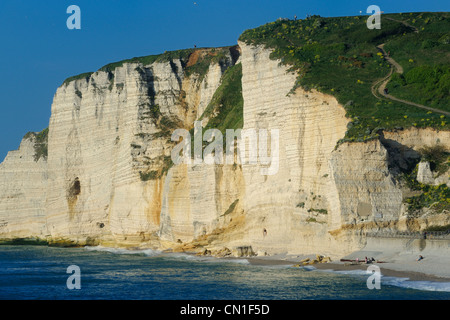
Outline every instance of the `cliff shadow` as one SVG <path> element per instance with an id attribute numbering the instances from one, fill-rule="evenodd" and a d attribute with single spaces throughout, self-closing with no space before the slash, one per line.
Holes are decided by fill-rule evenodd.
<path id="1" fill-rule="evenodd" d="M 401 174 L 407 173 L 411 173 L 420 161 L 421 157 L 420 153 L 412 148 L 402 144 L 395 140 L 385 138 L 383 132 L 380 132 L 380 140 L 381 144 L 385 147 L 388 153 L 388 169 L 391 174 L 395 177 Z"/>
<path id="2" fill-rule="evenodd" d="M 143 68 L 143 72 L 141 73 L 142 79 L 146 82 L 147 86 L 147 94 L 150 100 L 151 105 L 155 105 L 155 100 L 156 92 L 154 82 L 155 82 L 155 78 L 153 70 L 150 68 Z"/>

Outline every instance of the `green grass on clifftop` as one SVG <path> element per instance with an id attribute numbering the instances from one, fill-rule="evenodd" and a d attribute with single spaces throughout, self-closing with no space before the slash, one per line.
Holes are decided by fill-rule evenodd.
<path id="1" fill-rule="evenodd" d="M 72 76 L 64 80 L 63 84 L 67 84 L 72 81 L 83 79 L 89 79 L 93 72 L 86 72 L 88 73 L 83 73 L 78 75 Z"/>
<path id="2" fill-rule="evenodd" d="M 121 67 L 127 63 L 140 63 L 145 67 L 157 62 L 161 63 L 168 62 L 172 63 L 175 60 L 180 60 L 185 76 L 190 76 L 193 74 L 198 74 L 201 80 L 208 70 L 209 66 L 213 63 L 222 63 L 226 57 L 226 54 L 229 53 L 232 46 L 227 47 L 213 48 L 183 49 L 172 51 L 167 51 L 161 54 L 151 55 L 126 59 L 108 64 L 100 68 L 98 71 L 106 72 L 112 74 L 114 73 L 116 68 Z M 67 78 L 62 84 L 67 84 L 73 80 L 88 79 L 95 72 L 87 72 Z M 206 54 L 200 54 L 198 58 L 191 64 L 189 64 L 189 60 L 195 52 L 206 52 Z M 173 68 L 177 67 L 173 64 L 171 64 Z"/>
<path id="3" fill-rule="evenodd" d="M 377 98 L 371 94 L 371 88 L 374 82 L 388 75 L 391 67 L 375 46 L 385 43 L 385 48 L 405 69 L 407 82 L 396 90 L 392 85 L 392 95 L 398 94 L 399 98 L 409 98 L 413 101 L 448 110 L 450 47 L 448 39 L 450 30 L 448 13 L 409 13 L 405 14 L 383 14 L 381 20 L 381 29 L 368 29 L 366 23 L 367 16 L 327 18 L 316 16 L 303 20 L 279 20 L 244 32 L 239 40 L 251 45 L 262 45 L 273 50 L 271 58 L 280 59 L 282 64 L 288 65 L 300 74 L 291 94 L 299 85 L 308 90 L 313 89 L 335 96 L 341 105 L 345 106 L 348 118 L 352 119 L 344 141 L 363 141 L 376 137 L 380 129 L 388 130 L 411 127 L 430 127 L 448 130 L 450 121 L 446 116 L 401 103 Z M 401 22 L 410 22 L 420 31 L 415 33 L 415 28 Z"/>

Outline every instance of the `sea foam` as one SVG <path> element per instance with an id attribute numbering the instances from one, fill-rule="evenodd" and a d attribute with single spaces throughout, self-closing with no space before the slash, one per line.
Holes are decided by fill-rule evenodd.
<path id="1" fill-rule="evenodd" d="M 112 247 L 96 246 L 87 246 L 84 248 L 88 251 L 98 251 L 107 252 L 115 254 L 122 254 L 139 255 L 152 256 L 156 256 L 161 254 L 161 251 L 150 249 L 134 249 L 116 248 Z"/>
<path id="2" fill-rule="evenodd" d="M 392 286 L 400 287 L 410 289 L 414 289 L 427 291 L 446 292 L 450 292 L 450 282 L 430 281 L 411 281 L 409 278 L 385 276 L 381 274 L 381 286 L 385 285 Z M 354 276 L 365 278 L 371 275 L 364 270 L 340 270 L 338 271 L 329 269 L 325 270 L 320 270 L 316 269 L 317 271 L 328 272 L 339 274 Z"/>
<path id="3" fill-rule="evenodd" d="M 203 256 L 198 256 L 193 254 L 183 253 L 178 253 L 164 252 L 159 250 L 147 249 L 131 249 L 110 247 L 98 246 L 87 246 L 84 248 L 88 251 L 95 251 L 106 252 L 114 254 L 127 255 L 144 255 L 150 257 L 159 257 L 167 259 L 181 260 L 185 260 L 197 262 L 216 263 L 224 263 L 247 264 L 251 264 L 247 259 L 225 259 L 213 257 Z"/>

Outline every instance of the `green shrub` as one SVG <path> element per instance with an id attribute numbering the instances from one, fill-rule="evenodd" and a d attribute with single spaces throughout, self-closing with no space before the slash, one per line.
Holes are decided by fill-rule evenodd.
<path id="1" fill-rule="evenodd" d="M 141 181 L 146 181 L 158 179 L 159 175 L 158 171 L 154 170 L 153 171 L 145 172 L 146 173 L 140 172 L 140 175 Z"/>
<path id="2" fill-rule="evenodd" d="M 439 37 L 439 41 L 438 39 L 439 43 L 446 45 L 450 44 L 450 34 L 447 34 L 443 35 L 440 39 Z"/>
<path id="3" fill-rule="evenodd" d="M 322 214 L 328 214 L 328 211 L 325 209 L 317 209 L 311 208 L 307 210 L 309 211 L 307 212 L 316 212 Z"/>
<path id="4" fill-rule="evenodd" d="M 440 109 L 450 111 L 450 100 L 449 96 L 450 88 L 450 65 L 423 65 L 412 68 L 402 76 L 395 73 L 388 85 L 391 90 L 391 93 L 400 98 L 439 108 Z"/>
<path id="5" fill-rule="evenodd" d="M 422 159 L 429 162 L 432 170 L 438 172 L 439 175 L 445 173 L 449 168 L 449 161 L 450 153 L 445 145 L 439 144 L 431 146 L 426 146 L 418 150 L 422 157 Z"/>
<path id="6" fill-rule="evenodd" d="M 239 201 L 239 199 L 236 199 L 229 207 L 222 216 L 225 216 L 229 214 L 234 210 L 236 206 Z"/>
<path id="7" fill-rule="evenodd" d="M 415 196 L 409 197 L 404 199 L 403 202 L 408 204 L 408 213 L 413 214 L 425 208 L 431 208 L 434 212 L 439 213 L 445 210 L 450 210 L 450 188 L 444 184 L 437 186 L 423 184 L 418 182 L 416 178 L 417 177 L 418 165 L 410 172 L 403 173 L 400 177 L 409 189 L 416 191 L 420 191 L 420 194 Z"/>
<path id="8" fill-rule="evenodd" d="M 37 162 L 41 158 L 47 159 L 48 155 L 48 135 L 49 129 L 47 128 L 38 133 L 28 132 L 24 137 L 24 139 L 30 139 L 34 138 L 34 149 L 35 153 L 34 156 L 34 160 Z"/>
<path id="9" fill-rule="evenodd" d="M 139 172 L 141 181 L 157 180 L 164 176 L 173 165 L 173 163 L 171 159 L 171 156 L 162 156 L 158 159 L 160 167 L 158 170 L 150 170 L 146 172 L 142 172 L 142 171 Z"/>
<path id="10" fill-rule="evenodd" d="M 406 81 L 403 75 L 398 73 L 394 73 L 391 78 L 390 83 L 390 87 L 395 86 L 395 87 L 399 86 L 403 86 L 406 85 Z"/>
<path id="11" fill-rule="evenodd" d="M 151 116 L 153 119 L 157 119 L 161 116 L 160 107 L 161 106 L 154 104 L 156 105 L 151 105 L 150 108 L 150 112 Z"/>
<path id="12" fill-rule="evenodd" d="M 427 49 L 432 48 L 437 45 L 439 44 L 434 41 L 430 39 L 427 39 L 422 42 L 421 47 L 423 49 Z"/>
<path id="13" fill-rule="evenodd" d="M 424 185 L 419 188 L 423 192 L 419 195 L 411 197 L 405 199 L 405 202 L 409 204 L 408 211 L 413 214 L 415 211 L 420 210 L 426 207 L 431 207 L 435 212 L 439 213 L 445 210 L 450 210 L 450 188 L 443 184 L 439 186 Z"/>

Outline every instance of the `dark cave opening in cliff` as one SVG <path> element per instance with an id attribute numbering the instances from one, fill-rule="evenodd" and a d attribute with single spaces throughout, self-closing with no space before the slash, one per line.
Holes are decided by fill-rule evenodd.
<path id="1" fill-rule="evenodd" d="M 70 188 L 69 192 L 69 196 L 72 198 L 78 196 L 81 192 L 81 186 L 78 176 L 73 182 Z"/>

